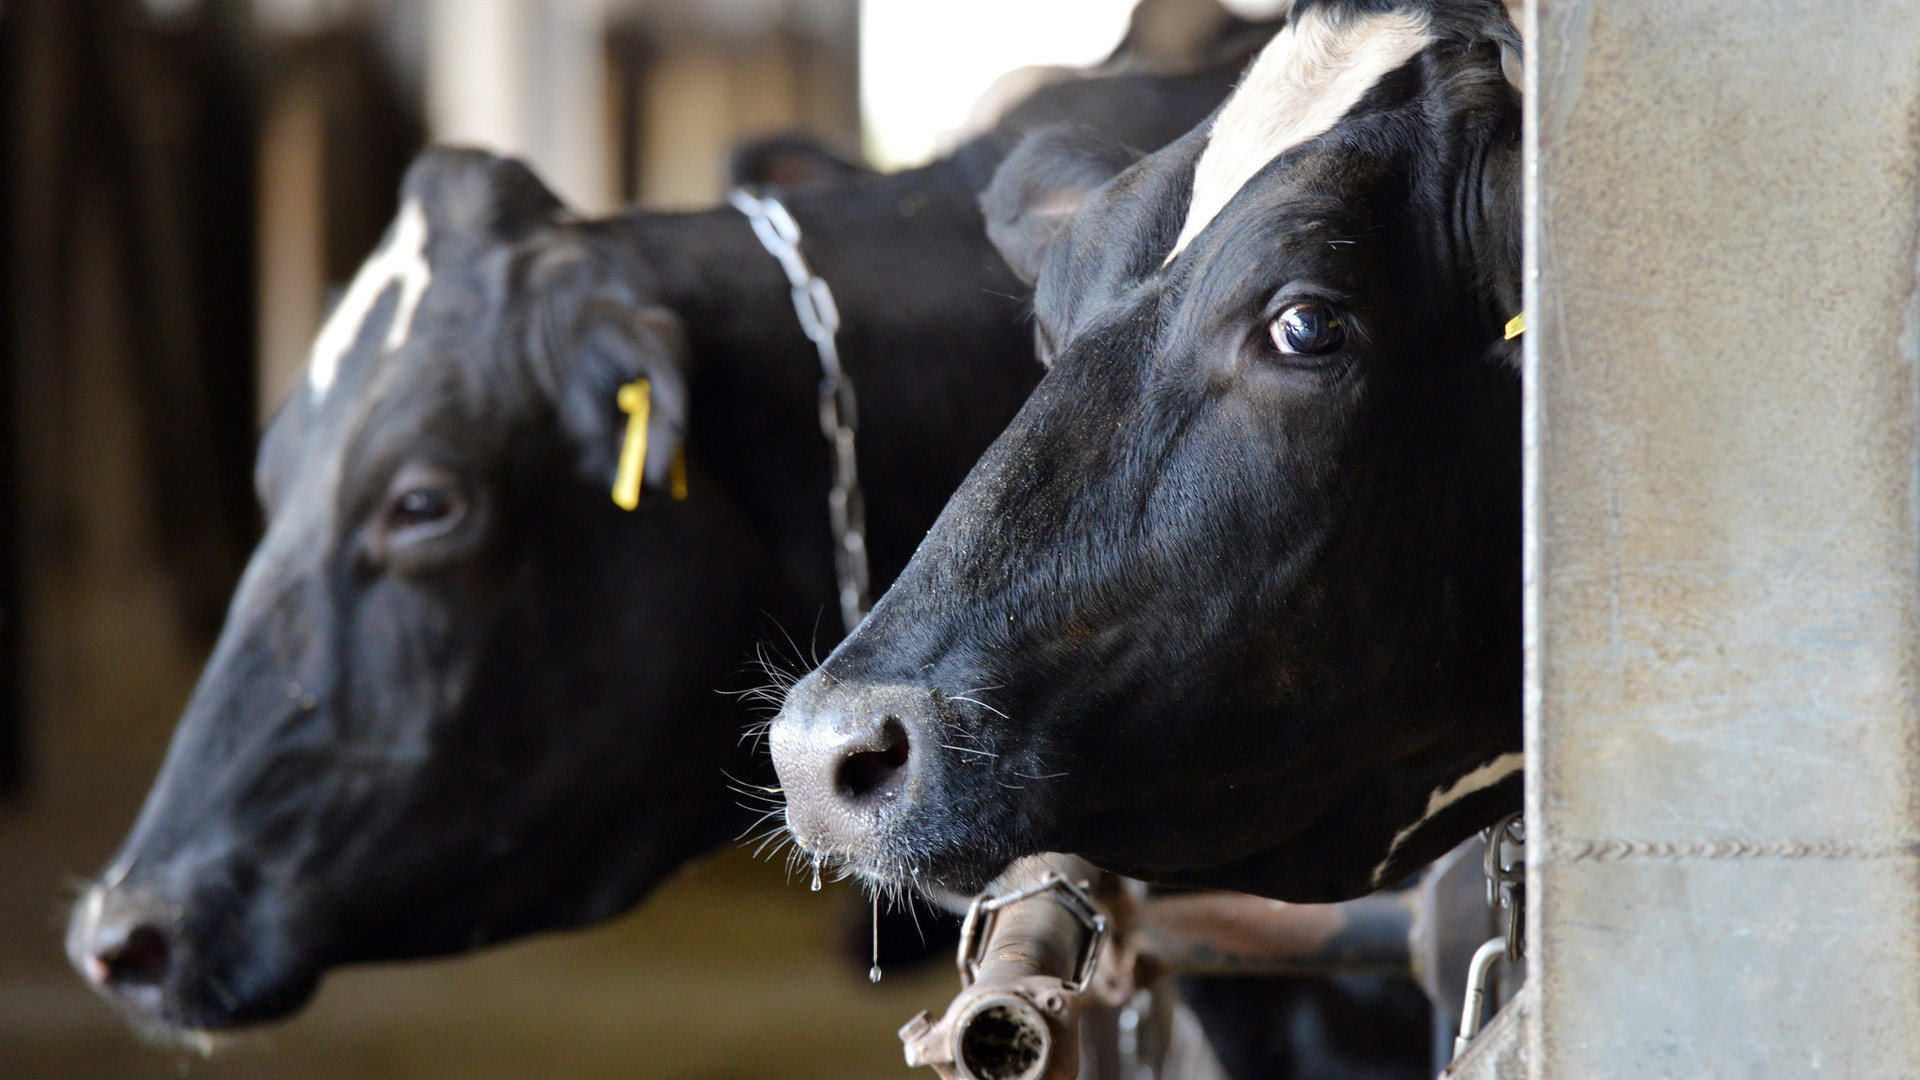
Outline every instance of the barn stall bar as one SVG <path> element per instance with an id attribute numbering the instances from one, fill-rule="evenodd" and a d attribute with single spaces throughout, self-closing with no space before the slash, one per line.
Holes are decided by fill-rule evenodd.
<path id="1" fill-rule="evenodd" d="M 1524 1023 L 1507 1026 L 1506 1053 L 1482 1055 L 1460 1075 L 1533 1077 L 1894 1077 L 1920 1070 L 1920 897 L 1915 820 L 1920 529 L 1916 522 L 1916 366 L 1920 364 L 1920 128 L 1920 7 L 1904 0 L 1818 5 L 1711 0 L 1532 0 L 1528 330 L 1526 341 L 1529 986 Z"/>

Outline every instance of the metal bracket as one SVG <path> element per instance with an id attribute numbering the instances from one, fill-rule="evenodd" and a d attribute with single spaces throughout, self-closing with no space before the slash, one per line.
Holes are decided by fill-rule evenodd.
<path id="1" fill-rule="evenodd" d="M 1502 818 L 1486 834 L 1485 868 L 1489 906 L 1496 904 L 1506 912 L 1506 960 L 1515 964 L 1525 955 L 1525 874 L 1524 847 L 1526 840 L 1523 814 L 1516 812 Z"/>
<path id="2" fill-rule="evenodd" d="M 1082 992 L 1092 977 L 1109 928 L 1108 920 L 1099 911 L 1082 885 L 1076 884 L 1049 870 L 1037 884 L 998 896 L 979 895 L 971 904 L 963 924 L 957 958 L 963 989 L 977 978 L 986 942 L 990 939 L 993 923 L 1000 911 L 1015 904 L 1049 893 L 1087 929 L 1088 937 L 1072 975 L 1064 981 L 1064 989 L 1072 993 Z"/>

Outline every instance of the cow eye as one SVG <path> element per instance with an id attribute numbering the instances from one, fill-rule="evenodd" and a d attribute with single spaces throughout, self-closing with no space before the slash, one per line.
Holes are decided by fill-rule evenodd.
<path id="1" fill-rule="evenodd" d="M 395 499 L 389 517 L 390 524 L 397 528 L 412 528 L 444 521 L 454 515 L 458 507 L 459 495 L 451 489 L 446 487 L 424 487 L 408 490 Z"/>
<path id="2" fill-rule="evenodd" d="M 1274 348 L 1284 355 L 1321 356 L 1336 351 L 1346 340 L 1346 331 L 1343 321 L 1332 308 L 1316 301 L 1293 304 L 1281 312 L 1269 325 L 1269 336 Z"/>
<path id="3" fill-rule="evenodd" d="M 468 501 L 460 485 L 437 470 L 407 469 L 396 479 L 382 516 L 381 529 L 386 546 L 391 548 L 443 535 L 458 526 L 467 513 Z"/>

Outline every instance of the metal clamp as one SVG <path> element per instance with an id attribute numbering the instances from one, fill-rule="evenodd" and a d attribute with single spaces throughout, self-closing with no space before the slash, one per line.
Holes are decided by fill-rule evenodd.
<path id="1" fill-rule="evenodd" d="M 776 196 L 737 188 L 728 193 L 728 202 L 746 216 L 761 245 L 778 261 L 789 282 L 794 308 L 803 333 L 816 346 L 822 374 L 818 402 L 820 427 L 833 452 L 833 474 L 828 501 L 840 610 L 845 630 L 849 633 L 863 620 L 870 606 L 870 580 L 864 500 L 856 463 L 857 403 L 853 383 L 842 367 L 835 340 L 841 320 L 829 284 L 812 271 L 800 249 L 801 231 L 789 211 Z"/>
<path id="2" fill-rule="evenodd" d="M 1003 909 L 1050 892 L 1058 893 L 1055 898 L 1089 933 L 1072 975 L 1063 981 L 1064 989 L 1075 994 L 1083 991 L 1092 977 L 1109 930 L 1108 920 L 1099 911 L 1083 887 L 1049 871 L 1037 884 L 999 896 L 977 896 L 970 906 L 962 927 L 957 959 L 963 989 L 971 985 L 978 976 L 986 942 L 990 939 L 994 920 Z"/>
<path id="3" fill-rule="evenodd" d="M 1486 834 L 1485 867 L 1489 905 L 1498 904 L 1506 913 L 1505 943 L 1507 961 L 1517 963 L 1525 954 L 1525 878 L 1524 847 L 1526 840 L 1523 814 L 1515 811 L 1499 820 Z"/>

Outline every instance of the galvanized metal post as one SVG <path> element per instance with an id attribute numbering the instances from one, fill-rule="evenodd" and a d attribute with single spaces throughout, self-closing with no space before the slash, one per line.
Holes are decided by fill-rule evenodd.
<path id="1" fill-rule="evenodd" d="M 1531 0 L 1528 386 L 1529 1074 L 1538 1078 L 1920 1076 L 1920 684 L 1920 529 L 1916 523 L 1916 368 L 1920 366 L 1920 4 L 1910 0 Z"/>

